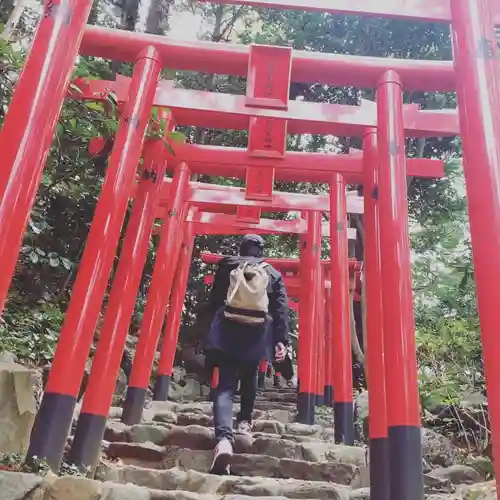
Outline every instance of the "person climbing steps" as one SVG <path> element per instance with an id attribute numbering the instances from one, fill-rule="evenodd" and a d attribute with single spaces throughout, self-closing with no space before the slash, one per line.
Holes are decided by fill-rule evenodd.
<path id="1" fill-rule="evenodd" d="M 271 359 L 279 362 L 285 358 L 288 341 L 288 301 L 282 274 L 263 260 L 264 240 L 258 235 L 245 235 L 241 241 L 239 256 L 230 256 L 222 259 L 215 274 L 209 301 L 209 309 L 212 320 L 203 342 L 203 346 L 208 366 L 218 367 L 219 376 L 217 386 L 212 388 L 213 411 L 215 435 L 217 441 L 210 470 L 211 474 L 228 474 L 234 444 L 233 425 L 233 405 L 234 397 L 240 382 L 241 408 L 237 420 L 237 432 L 249 435 L 257 389 L 257 375 L 260 360 Z"/>

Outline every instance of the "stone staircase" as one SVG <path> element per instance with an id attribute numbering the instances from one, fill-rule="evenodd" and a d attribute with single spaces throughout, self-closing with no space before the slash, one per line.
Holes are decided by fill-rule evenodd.
<path id="1" fill-rule="evenodd" d="M 212 427 L 211 404 L 206 402 L 154 402 L 145 410 L 142 424 L 127 426 L 119 421 L 121 409 L 112 407 L 102 447 L 102 458 L 95 471 L 95 480 L 72 476 L 42 478 L 34 475 L 5 472 L 0 472 L 1 498 L 7 500 L 216 500 L 263 500 L 271 497 L 280 499 L 369 500 L 367 452 L 365 447 L 334 444 L 330 410 L 323 408 L 318 412 L 318 424 L 313 426 L 295 423 L 295 394 L 290 388 L 278 391 L 266 390 L 258 397 L 253 426 L 253 436 L 236 436 L 235 454 L 232 461 L 231 476 L 216 476 L 208 474 L 215 442 Z M 472 467 L 457 465 L 448 468 L 437 467 L 425 475 L 426 500 L 492 500 L 497 498 L 492 483 L 484 483 L 480 473 Z M 235 414 L 239 407 L 235 403 Z"/>

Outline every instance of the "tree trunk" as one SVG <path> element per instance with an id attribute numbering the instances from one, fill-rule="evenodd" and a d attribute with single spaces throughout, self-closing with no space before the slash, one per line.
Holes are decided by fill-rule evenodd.
<path id="1" fill-rule="evenodd" d="M 168 22 L 171 5 L 173 4 L 173 0 L 151 0 L 151 2 L 146 21 L 146 33 L 163 35 L 168 25 Z"/>
<path id="2" fill-rule="evenodd" d="M 14 8 L 14 0 L 2 0 L 0 4 L 0 23 L 5 24 L 6 24 Z"/>
<path id="3" fill-rule="evenodd" d="M 25 8 L 25 0 L 19 0 L 15 6 L 9 16 L 6 20 L 4 25 L 4 29 L 0 35 L 0 39 L 9 41 L 12 37 L 20 21 Z M 3 14 L 10 10 L 13 6 L 13 2 L 6 2 L 6 4 L 2 10 L 2 19 L 4 16 Z"/>
<path id="4" fill-rule="evenodd" d="M 124 0 L 122 10 L 122 20 L 121 18 L 123 29 L 129 31 L 134 31 L 137 23 L 140 0 Z"/>
<path id="5" fill-rule="evenodd" d="M 350 296 L 350 314 L 351 336 L 351 347 L 356 359 L 360 365 L 364 366 L 365 362 L 365 357 L 358 338 L 357 331 L 356 322 L 354 312 L 354 301 L 353 294 L 351 291 Z"/>
<path id="6" fill-rule="evenodd" d="M 224 11 L 224 5 L 219 5 L 216 10 L 214 24 L 214 29 L 212 35 L 212 41 L 220 42 L 221 33 Z M 195 144 L 205 144 L 206 140 L 207 132 L 207 128 L 202 127 L 198 127 L 196 131 L 195 138 Z M 209 76 L 206 87 L 206 92 L 212 92 L 214 89 L 216 81 L 216 77 L 215 74 Z M 196 182 L 199 180 L 198 174 L 193 174 L 191 177 L 191 181 Z"/>

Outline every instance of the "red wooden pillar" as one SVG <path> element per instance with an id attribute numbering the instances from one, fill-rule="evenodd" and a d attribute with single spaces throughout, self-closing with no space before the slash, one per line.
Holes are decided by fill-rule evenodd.
<path id="1" fill-rule="evenodd" d="M 153 393 L 153 400 L 166 401 L 168 397 L 170 383 L 177 344 L 179 331 L 185 299 L 194 244 L 193 222 L 185 222 L 183 242 L 180 253 L 170 305 L 169 312 L 168 312 L 162 347 Z"/>
<path id="2" fill-rule="evenodd" d="M 119 369 L 144 265 L 146 261 L 155 214 L 156 204 L 158 200 L 167 164 L 162 158 L 163 143 L 158 142 L 154 148 L 148 149 L 145 155 L 141 179 L 136 192 L 132 211 L 126 232 L 115 277 L 111 288 L 97 347 L 92 363 L 92 367 L 70 454 L 70 462 L 85 467 L 94 465 L 97 461 Z"/>
<path id="3" fill-rule="evenodd" d="M 2 167 L 0 171 L 0 261 L 2 265 L 0 276 L 0 315 L 3 309 L 15 268 L 27 221 L 34 202 L 72 71 L 93 2 L 89 0 L 44 1 L 44 12 L 41 18 L 27 58 L 13 94 L 0 134 L 0 149 L 2 156 Z"/>
<path id="4" fill-rule="evenodd" d="M 331 214 L 330 221 L 331 255 L 331 313 L 333 328 L 333 340 L 334 410 L 335 442 L 351 445 L 354 443 L 354 418 L 352 394 L 352 357 L 350 331 L 350 311 L 347 226 L 346 198 L 345 185 L 342 175 L 336 173 L 330 185 Z"/>
<path id="5" fill-rule="evenodd" d="M 143 139 L 150 115 L 158 78 L 162 65 L 155 48 L 148 47 L 140 54 L 136 62 L 127 101 L 121 117 L 103 188 L 96 209 L 64 322 L 41 406 L 32 431 L 28 457 L 46 458 L 53 469 L 58 470 L 73 416 L 73 412 L 83 375 L 118 243 L 131 189 L 141 154 Z"/>
<path id="6" fill-rule="evenodd" d="M 312 293 L 301 293 L 299 319 L 299 354 L 298 352 L 300 386 L 297 400 L 298 418 L 299 423 L 314 424 L 316 393 L 316 379 L 315 375 L 317 362 L 316 350 L 317 346 L 317 312 L 318 290 L 321 278 L 320 248 L 321 242 L 321 212 L 309 212 L 307 216 L 307 233 L 301 237 L 300 274 L 303 291 L 312 291 Z"/>
<path id="7" fill-rule="evenodd" d="M 493 453 L 497 482 L 497 498 L 500 498 L 500 399 L 497 389 L 500 379 L 500 340 L 498 336 L 498 298 L 500 294 L 500 262 L 498 258 L 500 246 L 500 124 L 498 120 L 500 109 L 499 65 L 500 55 L 496 39 L 495 28 L 490 8 L 496 2 L 484 0 L 454 0 L 450 5 L 452 17 L 452 34 L 454 54 L 454 66 L 456 74 L 459 117 L 464 155 L 464 169 L 467 193 L 477 298 L 481 330 L 493 449 Z"/>
<path id="8" fill-rule="evenodd" d="M 333 337 L 331 315 L 331 310 L 330 306 L 331 302 L 331 293 L 330 288 L 325 288 L 325 378 L 324 401 L 325 405 L 333 407 L 334 392 L 333 375 Z"/>
<path id="9" fill-rule="evenodd" d="M 185 199 L 186 192 L 189 185 L 190 169 L 183 163 L 178 166 L 174 177 L 171 191 L 172 195 L 168 203 L 168 212 L 162 230 L 146 306 L 139 334 L 139 340 L 136 348 L 130 380 L 125 401 L 123 407 L 122 422 L 131 425 L 140 423 L 159 338 L 171 292 L 180 249 L 183 240 L 177 236 L 182 229 L 187 211 Z"/>
<path id="10" fill-rule="evenodd" d="M 317 316 L 318 330 L 317 336 L 318 340 L 317 345 L 318 358 L 317 363 L 317 387 L 316 392 L 317 396 L 316 401 L 316 406 L 322 406 L 324 403 L 325 375 L 325 307 L 324 294 L 325 290 L 324 285 L 324 274 L 322 268 L 320 271 L 321 278 L 321 282 L 317 292 L 318 296 L 317 306 L 318 308 Z"/>
<path id="11" fill-rule="evenodd" d="M 420 500 L 424 499 L 421 451 L 420 410 L 418 388 L 412 285 L 408 222 L 406 163 L 403 111 L 403 90 L 398 74 L 388 70 L 377 87 L 378 150 L 380 174 L 379 192 L 380 206 L 380 238 L 382 262 L 383 315 L 390 470 L 390 485 L 391 499 Z"/>
<path id="12" fill-rule="evenodd" d="M 388 439 L 385 378 L 385 362 L 383 318 L 382 311 L 382 281 L 378 192 L 379 194 L 379 163 L 377 145 L 377 129 L 369 129 L 363 139 L 364 165 L 364 203 L 365 253 L 364 257 L 365 269 L 365 284 L 367 353 L 366 358 L 369 401 L 370 472 L 370 493 L 372 500 L 390 500 Z"/>

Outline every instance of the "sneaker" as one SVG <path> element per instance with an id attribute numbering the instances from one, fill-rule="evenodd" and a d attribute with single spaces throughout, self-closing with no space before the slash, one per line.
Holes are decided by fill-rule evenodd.
<path id="1" fill-rule="evenodd" d="M 230 463 L 233 453 L 233 447 L 231 443 L 228 439 L 223 439 L 219 441 L 214 451 L 214 455 L 212 464 L 209 473 L 217 475 L 230 475 Z"/>
<path id="2" fill-rule="evenodd" d="M 239 434 L 251 436 L 251 426 L 250 422 L 246 421 L 242 421 L 238 423 L 238 424 L 236 432 Z"/>

